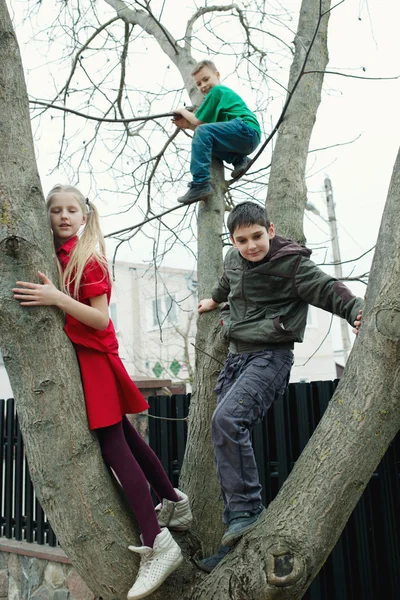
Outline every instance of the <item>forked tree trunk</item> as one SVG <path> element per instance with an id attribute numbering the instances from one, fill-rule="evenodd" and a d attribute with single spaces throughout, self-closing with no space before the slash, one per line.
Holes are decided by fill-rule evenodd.
<path id="1" fill-rule="evenodd" d="M 190 600 L 297 600 L 302 597 L 333 548 L 374 471 L 400 427 L 400 151 L 394 169 L 373 263 L 361 328 L 340 383 L 322 419 L 287 480 L 258 526 L 243 539 L 234 550 L 193 594 Z"/>
<path id="2" fill-rule="evenodd" d="M 54 529 L 69 557 L 95 594 L 107 600 L 123 599 L 134 578 L 135 565 L 125 546 L 130 542 L 138 543 L 136 527 L 129 517 L 103 464 L 96 441 L 88 431 L 75 354 L 62 330 L 62 317 L 52 308 L 23 309 L 12 299 L 10 290 L 16 279 L 34 280 L 38 268 L 56 277 L 53 252 L 35 162 L 29 122 L 27 98 L 16 40 L 6 9 L 5 0 L 0 0 L 0 343 L 13 388 L 35 488 Z M 346 369 L 346 373 L 324 417 L 285 485 L 261 522 L 208 578 L 187 563 L 151 597 L 155 600 L 178 598 L 185 600 L 258 600 L 300 598 L 331 550 L 372 473 L 399 426 L 399 296 L 400 166 L 397 160 L 371 276 L 366 309 L 360 335 Z M 211 392 L 218 365 L 203 352 L 223 354 L 223 343 L 214 344 L 218 317 L 205 315 L 201 320 L 197 342 L 204 360 L 197 359 L 198 383 L 192 409 L 190 434 L 184 469 L 184 481 L 193 499 L 197 523 L 205 547 L 214 545 L 219 534 L 220 509 L 208 510 L 218 497 L 209 436 L 209 421 L 215 400 Z M 222 196 L 217 193 L 208 205 L 199 208 L 199 296 L 207 295 L 221 268 Z M 187 85 L 191 59 L 182 57 L 183 76 Z M 183 544 L 192 539 L 184 534 L 178 537 Z M 123 13 L 127 21 L 133 11 Z M 280 217 L 275 217 L 282 230 Z"/>

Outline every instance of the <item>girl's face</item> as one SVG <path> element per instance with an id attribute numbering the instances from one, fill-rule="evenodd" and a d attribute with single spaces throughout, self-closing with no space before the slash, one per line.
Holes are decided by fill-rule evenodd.
<path id="1" fill-rule="evenodd" d="M 50 221 L 55 241 L 56 247 L 59 247 L 75 236 L 81 227 L 85 223 L 86 218 L 82 211 L 80 204 L 71 192 L 59 192 L 53 196 L 49 208 Z"/>

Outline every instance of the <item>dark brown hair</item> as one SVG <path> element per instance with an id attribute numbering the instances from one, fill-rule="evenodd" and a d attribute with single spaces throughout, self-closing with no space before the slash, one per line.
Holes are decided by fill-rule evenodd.
<path id="1" fill-rule="evenodd" d="M 257 224 L 269 229 L 271 223 L 269 219 L 265 208 L 257 203 L 249 201 L 245 201 L 235 206 L 228 216 L 227 225 L 231 237 L 233 237 L 234 233 L 237 228 L 249 226 Z"/>

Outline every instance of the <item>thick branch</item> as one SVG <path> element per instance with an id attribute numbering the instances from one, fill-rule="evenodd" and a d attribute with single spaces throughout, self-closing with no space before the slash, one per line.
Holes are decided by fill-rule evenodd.
<path id="1" fill-rule="evenodd" d="M 136 117 L 117 119 L 101 117 L 96 117 L 92 115 L 85 114 L 75 110 L 62 106 L 55 105 L 51 103 L 44 102 L 36 100 L 29 100 L 30 104 L 47 107 L 62 111 L 66 113 L 70 113 L 83 118 L 99 122 L 118 123 L 122 123 L 141 122 L 146 121 L 155 120 L 167 117 L 173 117 L 175 113 L 171 112 L 163 113 L 154 115 L 150 115 L 142 117 Z"/>
<path id="2" fill-rule="evenodd" d="M 245 597 L 254 600 L 300 600 L 330 553 L 373 473 L 400 426 L 400 316 L 399 286 L 400 276 L 400 150 L 393 174 L 379 234 L 379 240 L 373 262 L 361 328 L 340 383 L 321 421 L 285 483 L 257 527 L 244 538 L 193 594 L 192 600 L 240 600 Z"/>
<path id="3" fill-rule="evenodd" d="M 324 70 L 328 61 L 327 34 L 330 0 L 303 0 L 300 13 L 298 29 L 295 40 L 295 57 L 291 68 L 288 87 L 289 91 L 283 111 L 285 118 L 280 118 L 273 132 L 280 126 L 272 161 L 267 198 L 267 205 L 271 219 L 277 224 L 282 235 L 301 241 L 304 241 L 303 224 L 303 215 L 307 199 L 306 195 L 305 172 L 309 143 L 321 97 L 323 75 L 319 74 L 304 76 L 305 67 Z"/>
<path id="4" fill-rule="evenodd" d="M 175 63 L 180 51 L 180 49 L 172 35 L 154 16 L 150 9 L 146 6 L 146 11 L 138 10 L 128 7 L 126 3 L 121 0 L 105 0 L 106 3 L 116 10 L 118 16 L 124 21 L 133 25 L 138 25 L 158 42 L 158 43 L 167 56 Z"/>

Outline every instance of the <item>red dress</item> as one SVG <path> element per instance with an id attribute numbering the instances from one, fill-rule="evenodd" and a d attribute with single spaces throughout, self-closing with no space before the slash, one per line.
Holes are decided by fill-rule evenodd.
<path id="1" fill-rule="evenodd" d="M 118 354 L 118 343 L 111 318 L 107 327 L 104 331 L 99 331 L 84 324 L 67 314 L 64 330 L 74 345 L 79 362 L 89 425 L 89 429 L 94 429 L 109 426 L 121 421 L 123 415 L 141 412 L 150 407 L 129 376 Z M 85 267 L 81 281 L 78 300 L 85 304 L 90 305 L 89 298 L 106 294 L 109 305 L 111 293 L 111 282 L 108 275 L 104 276 L 104 271 L 96 260 L 91 260 Z M 75 236 L 57 250 L 57 255 L 63 271 L 70 260 L 70 254 L 79 239 Z"/>

